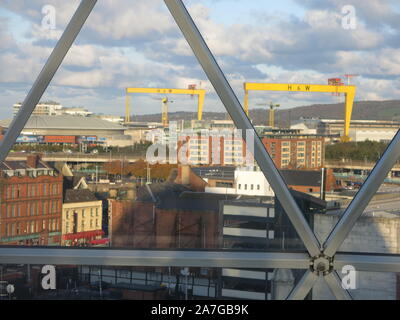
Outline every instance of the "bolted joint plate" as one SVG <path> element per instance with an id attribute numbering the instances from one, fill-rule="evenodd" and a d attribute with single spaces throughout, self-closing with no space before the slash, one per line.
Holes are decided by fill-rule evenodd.
<path id="1" fill-rule="evenodd" d="M 333 270 L 333 258 L 323 255 L 325 254 L 319 254 L 321 255 L 311 258 L 310 263 L 310 271 L 319 276 L 320 275 L 325 276 L 332 272 Z"/>

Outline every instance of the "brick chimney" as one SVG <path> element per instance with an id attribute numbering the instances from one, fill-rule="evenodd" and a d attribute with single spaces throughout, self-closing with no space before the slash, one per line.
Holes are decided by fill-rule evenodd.
<path id="1" fill-rule="evenodd" d="M 186 165 L 182 165 L 181 168 L 181 183 L 184 185 L 189 185 L 190 183 L 190 170 L 191 172 L 190 166 Z"/>
<path id="2" fill-rule="evenodd" d="M 32 154 L 34 155 L 28 155 L 27 158 L 27 165 L 32 168 L 37 168 L 40 158 L 41 160 L 41 155 L 37 154 Z"/>

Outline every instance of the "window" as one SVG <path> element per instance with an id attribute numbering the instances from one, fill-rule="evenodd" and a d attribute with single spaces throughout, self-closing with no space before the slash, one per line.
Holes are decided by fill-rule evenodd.
<path id="1" fill-rule="evenodd" d="M 264 295 L 265 296 L 261 298 L 269 297 L 270 294 L 266 290 L 270 285 L 267 286 L 266 283 L 263 283 L 261 287 L 261 285 L 254 285 L 254 288 L 250 288 L 250 289 L 254 289 L 255 288 L 260 290 Z M 228 108 L 229 109 L 235 107 L 231 104 L 228 104 L 229 101 L 225 101 L 227 100 L 226 97 L 228 97 L 227 90 L 229 87 L 225 88 L 221 88 L 223 94 L 221 94 L 222 99 L 224 103 Z M 274 239 L 274 235 L 273 231 L 271 229 L 272 233 L 268 232 L 269 228 L 265 229 L 265 227 L 262 231 L 263 233 L 263 237 L 264 239 L 262 239 L 264 242 L 265 238 L 266 235 L 269 238 L 272 239 Z M 265 278 L 272 280 L 273 275 L 270 273 L 269 272 L 266 278 L 265 276 L 265 275 L 267 272 L 267 270 L 263 270 L 264 276 L 263 281 Z M 301 258 L 305 261 L 306 269 L 309 267 L 307 267 L 308 261 L 308 257 L 306 256 L 305 258 Z M 66 250 L 61 249 L 61 250 L 57 252 L 60 252 L 60 256 L 62 259 L 62 254 L 65 253 Z M 84 251 L 77 254 L 77 257 L 82 257 L 85 253 L 85 251 Z M 320 250 L 319 249 L 323 250 L 323 248 L 321 248 L 318 246 L 316 246 L 316 251 L 319 255 Z M 237 116 L 236 118 L 235 113 L 231 112 L 235 121 L 238 121 Z M 203 260 L 207 255 L 207 253 L 205 253 L 201 252 L 201 255 L 203 255 Z M 247 282 L 249 283 L 245 283 L 250 287 L 251 287 L 250 282 L 254 282 L 253 279 L 250 281 Z M 273 176 L 278 176 L 278 172 L 272 172 Z M 238 281 L 235 279 L 231 279 L 231 283 Z M 102 272 L 99 267 L 99 275 L 101 274 L 102 276 L 103 272 Z M 185 279 L 181 278 L 181 285 L 182 287 L 182 282 L 184 282 L 184 280 Z M 166 280 L 164 277 L 163 281 L 162 281 L 158 283 L 164 282 L 165 284 Z M 304 283 L 308 283 L 310 282 L 306 279 L 307 281 L 302 282 Z M 289 160 L 285 159 L 284 162 L 289 162 Z M 286 197 L 282 196 L 282 197 L 284 201 Z M 76 225 L 73 225 L 74 229 L 76 229 Z M 225 253 L 221 252 L 221 256 L 225 255 L 223 254 Z M 187 292 L 187 285 L 185 285 L 185 288 Z M 71 251 L 80 251 L 78 250 L 68 250 Z M 146 283 L 147 281 L 147 272 L 146 274 Z M 89 279 L 92 280 L 90 277 L 91 276 L 89 273 Z M 210 291 L 210 285 L 208 288 L 208 291 Z M 131 283 L 132 281 L 132 272 L 131 275 Z M 196 46 L 192 46 L 192 48 L 196 48 Z M 243 257 L 246 257 L 246 254 L 244 254 Z M 310 256 L 314 257 L 315 256 L 311 254 Z M 288 261 L 290 256 L 288 256 L 287 255 Z M 234 289 L 233 284 L 231 288 Z M 302 288 L 298 288 L 301 289 L 297 291 L 301 291 Z M 265 231 L 268 231 L 267 232 L 265 236 L 265 233 Z M 195 41 L 195 39 L 192 39 L 192 41 Z M 111 257 L 110 261 L 113 261 Z M 312 275 L 311 272 L 307 272 Z M 340 283 L 338 283 L 338 286 L 340 286 Z M 29 257 L 25 259 L 28 260 L 29 258 Z M 276 239 L 277 241 L 275 242 L 280 242 Z M 331 256 L 334 258 L 334 257 L 332 254 Z M 46 261 L 42 261 L 45 263 L 46 263 Z M 265 119 L 262 121 L 265 122 Z M 101 280 L 102 280 L 102 278 L 98 279 Z M 177 19 L 178 21 L 179 23 L 179 19 Z M 232 110 L 228 110 L 229 112 Z M 247 190 L 247 186 L 246 184 L 246 188 Z M 351 211 L 350 209 L 350 213 L 351 215 Z M 83 220 L 82 223 L 83 224 L 84 224 Z M 311 242 L 312 238 L 309 242 Z M 270 241 L 271 243 L 274 241 Z M 303 287 L 303 291 L 305 291 L 304 289 Z M 213 82 L 212 78 L 211 81 Z M 261 167 L 264 167 L 264 163 L 263 166 Z M 193 280 L 192 285 L 194 282 Z M 175 288 L 179 289 L 178 287 Z M 307 292 L 303 293 L 306 294 Z M 160 51 L 162 49 L 161 47 Z M 309 149 L 306 150 L 309 151 Z M 339 230 L 338 230 L 339 232 L 341 231 Z M 12 232 L 13 231 L 9 232 L 12 233 Z M 221 260 L 223 260 L 222 257 Z M 351 263 L 352 262 L 348 263 L 351 264 Z M 249 265 L 251 265 L 250 262 Z M 334 292 L 337 293 L 337 292 L 338 291 Z M 50 187 L 49 190 L 50 192 Z M 57 222 L 58 224 L 58 219 Z M 8 229 L 8 224 L 7 227 Z M 285 245 L 287 244 L 286 242 Z M 368 257 L 370 256 L 365 256 Z M 255 265 L 254 263 L 253 266 Z M 314 270 L 317 271 L 319 270 Z M 182 29 L 184 29 L 183 27 Z M 240 41 L 239 39 L 238 41 Z M 34 91 L 36 91 L 35 89 Z M 237 107 L 239 107 L 238 105 Z M 328 129 L 330 129 L 329 127 Z M 279 149 L 278 151 L 280 151 Z M 267 167 L 269 167 L 268 165 Z M 293 215 L 292 213 L 291 215 Z M 35 250 L 34 248 L 33 250 Z M 57 248 L 56 250 L 58 250 Z M 310 251 L 312 251 L 311 249 Z M 244 253 L 246 253 L 245 251 Z M 323 251 L 322 253 L 324 253 Z M 157 258 L 159 258 L 158 256 Z M 194 257 L 193 259 L 195 259 Z M 38 261 L 37 259 L 36 261 Z M 98 261 L 100 261 L 99 259 Z M 256 265 L 255 267 L 257 267 Z M 318 269 L 320 269 L 319 267 Z M 271 271 L 270 269 L 269 271 Z M 308 279 L 310 279 L 309 277 Z M 316 289 L 315 291 L 317 291 Z M 196 52 L 196 49 L 195 50 Z M 261 160 L 262 162 L 262 159 Z M 277 213 L 278 215 L 278 212 Z M 24 226 L 25 228 L 25 225 Z M 8 231 L 7 232 L 8 234 Z M 225 243 L 225 240 L 224 241 Z M 367 258 L 366 259 L 367 261 Z M 29 264 L 29 261 L 28 262 Z M 329 261 L 328 262 L 329 264 Z M 116 276 L 116 273 L 115 274 Z M 187 281 L 186 282 L 187 284 Z M 219 287 L 218 288 L 219 290 Z M 240 288 L 239 289 L 240 291 Z M 334 291 L 334 288 L 333 289 Z M 342 294 L 343 296 L 343 293 Z"/>
<path id="2" fill-rule="evenodd" d="M 11 186 L 8 186 L 6 190 L 6 198 L 9 199 L 12 197 L 12 190 Z"/>
<path id="3" fill-rule="evenodd" d="M 35 185 L 33 184 L 29 186 L 28 189 L 30 189 L 29 196 L 30 197 L 35 197 Z"/>
<path id="4" fill-rule="evenodd" d="M 260 190 L 260 185 L 258 183 L 257 188 L 257 190 Z"/>

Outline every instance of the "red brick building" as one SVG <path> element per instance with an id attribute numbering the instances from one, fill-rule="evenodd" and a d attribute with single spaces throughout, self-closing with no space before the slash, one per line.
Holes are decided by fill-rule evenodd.
<path id="1" fill-rule="evenodd" d="M 246 161 L 246 145 L 241 136 L 231 135 L 211 137 L 213 136 L 201 136 L 199 133 L 192 136 L 181 137 L 178 143 L 178 163 L 197 165 L 243 165 Z"/>
<path id="2" fill-rule="evenodd" d="M 325 151 L 324 148 L 324 138 L 315 136 L 289 135 L 271 135 L 262 137 L 262 141 L 278 169 L 318 169 L 324 166 Z"/>
<path id="3" fill-rule="evenodd" d="M 178 142 L 178 162 L 183 164 L 200 165 L 244 165 L 248 161 L 252 159 L 251 151 L 247 150 L 245 141 L 240 136 L 230 135 L 218 137 L 204 136 L 197 134 L 192 136 L 188 136 Z M 282 134 L 278 133 L 265 135 L 261 137 L 263 143 L 278 169 L 318 169 L 324 166 L 325 151 L 324 138 L 315 135 L 287 134 Z"/>
<path id="4" fill-rule="evenodd" d="M 138 201 L 109 200 L 109 210 L 112 247 L 155 248 L 190 248 L 194 249 L 209 248 L 214 248 L 218 247 L 219 201 L 229 199 L 234 196 L 192 192 L 182 185 L 171 183 L 149 185 L 150 191 L 145 187 L 138 190 Z"/>
<path id="5" fill-rule="evenodd" d="M 5 245 L 59 245 L 61 233 L 61 222 L 63 177 L 57 170 L 41 160 L 40 155 L 29 155 L 26 161 L 6 161 L 0 164 L 0 244 Z"/>

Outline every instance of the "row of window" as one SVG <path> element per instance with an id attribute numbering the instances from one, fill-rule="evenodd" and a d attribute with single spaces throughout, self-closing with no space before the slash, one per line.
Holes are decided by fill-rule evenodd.
<path id="1" fill-rule="evenodd" d="M 87 212 L 90 212 L 90 217 L 94 217 L 94 216 L 98 217 L 99 215 L 99 208 L 90 208 L 90 210 L 88 209 L 83 209 L 81 210 L 82 218 L 85 218 Z M 66 218 L 67 220 L 71 218 L 73 214 L 79 214 L 75 211 L 66 210 Z"/>
<path id="2" fill-rule="evenodd" d="M 51 200 L 47 201 L 41 201 L 41 206 L 39 202 L 35 202 L 27 203 L 24 211 L 23 203 L 11 204 L 6 206 L 6 217 L 9 218 L 14 217 L 33 216 L 42 214 L 43 215 L 58 213 L 61 211 L 61 202 L 57 200 Z"/>
<path id="3" fill-rule="evenodd" d="M 30 221 L 23 223 L 24 222 L 6 223 L 5 226 L 5 236 L 9 237 L 21 235 L 33 234 L 41 232 L 45 230 L 51 231 L 58 231 L 60 227 L 60 219 L 54 218 L 55 219 L 39 220 Z"/>
<path id="4" fill-rule="evenodd" d="M 319 167 L 321 164 L 321 159 L 319 158 L 318 158 L 316 163 L 314 158 L 312 161 L 311 164 L 312 167 L 315 167 L 317 163 Z M 290 163 L 290 159 L 282 159 L 281 164 L 281 166 L 284 166 L 289 164 Z M 299 158 L 301 159 L 297 159 L 297 163 L 301 164 L 305 163 L 305 159 L 303 158 Z"/>
<path id="5" fill-rule="evenodd" d="M 207 146 L 197 146 L 197 145 L 195 146 L 191 145 L 190 148 L 190 150 L 197 150 L 201 149 L 204 150 L 208 150 L 209 147 Z"/>
<path id="6" fill-rule="evenodd" d="M 249 184 L 249 185 L 250 189 L 249 190 L 253 190 L 254 190 L 255 185 L 253 184 Z M 248 184 L 244 184 L 244 189 L 242 190 L 248 190 L 248 188 Z M 238 184 L 238 189 L 241 190 L 242 188 L 242 184 Z M 257 189 L 256 190 L 260 190 L 260 186 L 258 183 L 256 186 Z"/>
<path id="7" fill-rule="evenodd" d="M 15 199 L 19 198 L 24 195 L 27 197 L 48 196 L 61 194 L 61 185 L 57 184 L 43 183 L 38 184 L 14 185 L 6 187 L 6 199 Z"/>
<path id="8" fill-rule="evenodd" d="M 82 220 L 81 223 L 81 228 L 76 230 L 74 230 L 74 223 L 70 223 L 69 221 L 66 222 L 65 227 L 65 233 L 74 233 L 75 231 L 78 232 L 89 231 L 85 229 L 85 220 Z M 90 219 L 88 229 L 96 228 L 100 228 L 100 220 L 98 219 Z"/>

